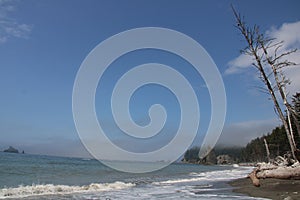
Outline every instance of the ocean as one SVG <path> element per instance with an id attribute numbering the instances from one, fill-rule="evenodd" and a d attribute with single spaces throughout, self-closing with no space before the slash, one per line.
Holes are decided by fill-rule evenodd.
<path id="1" fill-rule="evenodd" d="M 93 159 L 72 158 L 36 155 L 4 153 L 0 151 L 0 199 L 40 199 L 44 200 L 55 199 L 65 200 L 66 199 L 97 199 L 101 200 L 128 199 L 224 199 L 257 199 L 238 194 L 232 192 L 232 187 L 227 182 L 231 180 L 244 177 L 253 169 L 248 167 L 228 166 L 208 166 L 189 164 L 175 163 L 161 170 L 155 172 L 136 174 L 120 172 L 114 170 Z"/>

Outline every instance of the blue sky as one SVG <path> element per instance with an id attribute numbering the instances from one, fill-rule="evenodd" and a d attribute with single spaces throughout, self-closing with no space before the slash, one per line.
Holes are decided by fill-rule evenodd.
<path id="1" fill-rule="evenodd" d="M 256 77 L 256 71 L 249 67 L 249 61 L 239 56 L 239 50 L 243 48 L 245 44 L 234 25 L 234 19 L 230 6 L 231 2 L 244 16 L 249 24 L 259 24 L 264 32 L 290 41 L 287 47 L 300 45 L 299 32 L 299 26 L 300 16 L 299 11 L 300 3 L 296 1 L 160 1 L 120 1 L 46 0 L 42 1 L 34 0 L 19 1 L 9 0 L 0 0 L 0 88 L 1 94 L 0 103 L 1 107 L 0 118 L 0 150 L 11 145 L 30 153 L 37 153 L 70 156 L 85 156 L 86 152 L 80 142 L 74 125 L 72 113 L 72 91 L 77 71 L 84 59 L 93 48 L 101 42 L 113 35 L 129 29 L 143 27 L 162 27 L 172 29 L 184 33 L 201 44 L 210 55 L 216 64 L 222 76 L 225 86 L 227 98 L 227 111 L 225 127 L 221 138 L 225 144 L 244 143 L 255 137 L 264 133 L 279 124 L 270 101 L 266 95 L 257 91 L 255 87 L 260 84 Z M 210 104 L 208 92 L 201 77 L 197 77 L 186 65 L 183 61 L 166 54 L 156 51 L 140 52 L 130 58 L 122 58 L 114 63 L 116 67 L 106 75 L 108 82 L 101 92 L 99 87 L 96 98 L 100 101 L 96 106 L 99 119 L 104 118 L 107 129 L 112 132 L 118 132 L 111 123 L 111 118 L 106 106 L 101 104 L 102 99 L 108 98 L 106 91 L 112 86 L 113 80 L 119 76 L 118 63 L 130 64 L 153 61 L 176 65 L 190 80 L 200 99 L 201 123 L 199 134 L 194 143 L 196 145 L 201 141 L 201 131 L 205 131 L 210 117 Z M 179 119 L 176 100 L 169 94 L 161 88 L 145 88 L 133 100 L 137 105 L 133 110 L 133 118 L 142 124 L 147 122 L 147 105 L 157 101 L 167 104 L 166 108 L 171 114 L 166 129 L 174 130 Z M 290 89 L 293 93 L 300 86 L 298 76 L 299 68 L 288 72 L 293 79 L 293 84 Z M 165 96 L 160 94 L 154 100 L 148 97 L 145 91 L 152 92 L 156 89 L 159 94 L 166 92 Z M 155 145 L 160 146 L 160 142 Z"/>

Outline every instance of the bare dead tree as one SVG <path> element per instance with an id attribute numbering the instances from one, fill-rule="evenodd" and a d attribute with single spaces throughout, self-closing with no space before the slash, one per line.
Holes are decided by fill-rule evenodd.
<path id="1" fill-rule="evenodd" d="M 289 79 L 283 73 L 282 69 L 296 64 L 285 59 L 285 57 L 297 51 L 295 49 L 287 52 L 279 53 L 279 52 L 283 45 L 283 41 L 279 42 L 275 42 L 275 39 L 266 37 L 265 35 L 261 33 L 259 28 L 256 24 L 252 27 L 249 27 L 245 22 L 241 15 L 237 13 L 235 9 L 232 7 L 233 12 L 236 19 L 236 26 L 243 36 L 247 43 L 246 49 L 241 50 L 242 54 L 248 55 L 254 58 L 253 66 L 257 69 L 259 73 L 259 77 L 265 85 L 267 93 L 270 95 L 272 100 L 274 104 L 274 108 L 276 112 L 281 120 L 284 126 L 287 136 L 291 150 L 293 158 L 297 160 L 295 153 L 297 149 L 294 139 L 293 135 L 293 131 L 292 127 L 289 122 L 286 118 L 284 114 L 284 109 L 282 109 L 280 105 L 283 104 L 283 106 L 293 117 L 294 113 L 291 105 L 288 101 L 287 96 L 285 90 L 286 85 L 290 83 Z M 275 84 L 270 83 L 274 80 Z M 279 98 L 277 95 L 279 92 Z"/>
<path id="2" fill-rule="evenodd" d="M 263 138 L 266 150 L 268 162 L 270 163 L 270 153 L 269 149 L 268 144 L 265 138 L 264 139 Z"/>

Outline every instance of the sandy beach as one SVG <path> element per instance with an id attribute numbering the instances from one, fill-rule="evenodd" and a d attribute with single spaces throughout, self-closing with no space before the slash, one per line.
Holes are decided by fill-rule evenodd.
<path id="1" fill-rule="evenodd" d="M 260 187 L 256 187 L 252 185 L 251 180 L 248 178 L 243 178 L 245 179 L 240 179 L 230 182 L 230 185 L 234 187 L 234 192 L 239 193 L 245 194 L 254 197 L 260 197 L 272 199 L 277 200 L 281 199 L 292 200 L 300 199 L 300 180 L 294 180 L 272 179 L 261 179 L 261 185 Z"/>

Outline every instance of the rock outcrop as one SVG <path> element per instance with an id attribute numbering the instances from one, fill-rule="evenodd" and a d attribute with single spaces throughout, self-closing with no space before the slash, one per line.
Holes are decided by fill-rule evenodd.
<path id="1" fill-rule="evenodd" d="M 218 165 L 231 164 L 233 163 L 233 159 L 228 155 L 221 155 L 217 156 L 217 163 Z"/>
<path id="2" fill-rule="evenodd" d="M 19 153 L 19 151 L 11 146 L 7 149 L 3 151 L 9 153 Z"/>
<path id="3" fill-rule="evenodd" d="M 209 165 L 213 165 L 217 164 L 217 162 L 216 155 L 214 150 L 212 150 L 208 155 L 201 160 L 200 159 L 199 164 Z"/>

